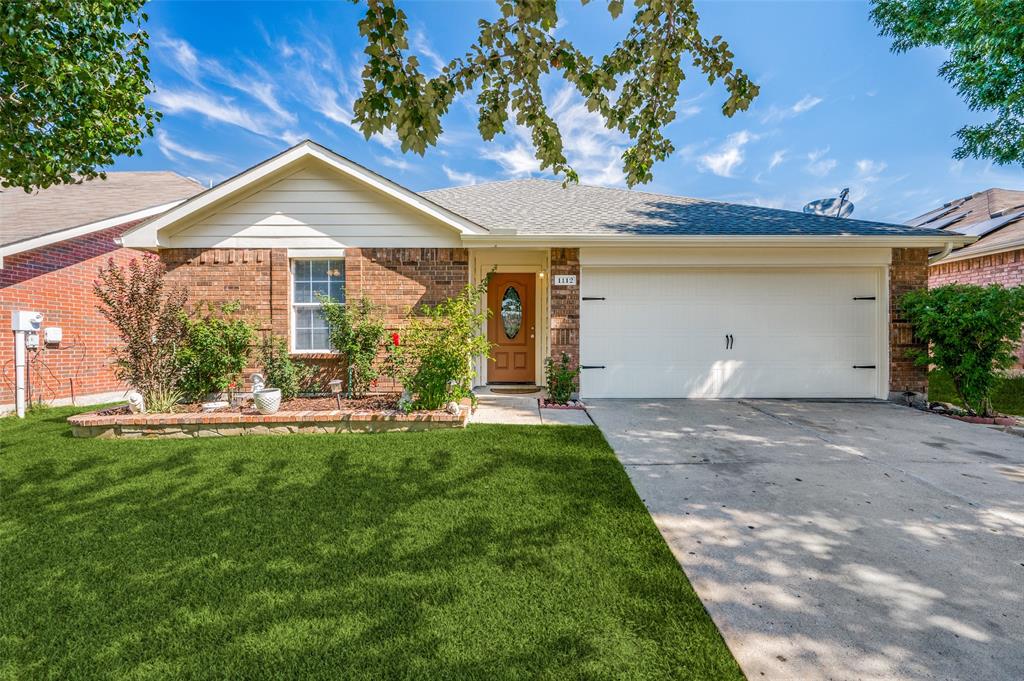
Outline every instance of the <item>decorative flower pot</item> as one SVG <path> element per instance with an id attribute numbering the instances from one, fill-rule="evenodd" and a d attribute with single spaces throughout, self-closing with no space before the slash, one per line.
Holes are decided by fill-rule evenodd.
<path id="1" fill-rule="evenodd" d="M 253 399 L 255 407 L 261 414 L 266 415 L 273 414 L 277 412 L 280 406 L 281 400 L 281 391 L 278 389 L 263 389 L 253 393 Z"/>

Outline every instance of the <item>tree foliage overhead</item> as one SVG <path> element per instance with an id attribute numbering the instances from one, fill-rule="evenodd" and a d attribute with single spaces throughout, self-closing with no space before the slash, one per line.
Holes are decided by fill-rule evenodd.
<path id="1" fill-rule="evenodd" d="M 151 134 L 160 114 L 145 105 L 144 98 L 150 91 L 147 56 L 148 34 L 140 27 L 147 18 L 140 10 L 144 0 L 34 0 L 0 2 L 0 177 L 4 186 L 15 186 L 30 190 L 104 175 L 98 169 L 111 164 L 116 156 L 139 154 L 138 148 L 144 137 Z"/>
<path id="2" fill-rule="evenodd" d="M 367 137 L 393 128 L 404 150 L 420 153 L 436 143 L 442 131 L 441 119 L 457 95 L 476 88 L 479 108 L 478 129 L 485 141 L 504 131 L 511 113 L 516 124 L 528 127 L 540 166 L 575 182 L 579 178 L 566 159 L 558 126 L 546 110 L 541 91 L 541 76 L 556 72 L 577 89 L 590 111 L 599 113 L 607 127 L 627 134 L 633 143 L 623 154 L 623 168 L 629 186 L 651 181 L 653 164 L 668 157 L 675 150 L 663 129 L 675 119 L 680 86 L 685 76 L 682 66 L 687 61 L 712 84 L 721 78 L 729 94 L 721 110 L 726 117 L 748 108 L 759 89 L 742 70 L 734 66 L 732 53 L 719 35 L 707 40 L 700 32 L 693 0 L 639 0 L 627 35 L 607 54 L 599 59 L 583 53 L 567 40 L 554 36 L 557 18 L 556 0 L 498 0 L 500 19 L 479 21 L 479 34 L 463 56 L 450 61 L 440 74 L 429 78 L 422 73 L 417 57 L 409 53 L 407 16 L 392 0 L 369 0 L 358 30 L 367 42 L 362 92 L 354 107 L 354 120 Z M 607 9 L 614 19 L 623 12 L 623 0 L 608 0 Z"/>
<path id="3" fill-rule="evenodd" d="M 1024 163 L 1024 0 L 875 0 L 871 16 L 884 35 L 893 37 L 893 51 L 904 52 L 920 46 L 942 46 L 950 54 L 939 70 L 940 75 L 953 85 L 973 111 L 995 111 L 995 121 L 981 125 L 965 125 L 956 134 L 961 143 L 953 155 L 959 159 L 970 157 L 990 159 L 999 164 Z"/>

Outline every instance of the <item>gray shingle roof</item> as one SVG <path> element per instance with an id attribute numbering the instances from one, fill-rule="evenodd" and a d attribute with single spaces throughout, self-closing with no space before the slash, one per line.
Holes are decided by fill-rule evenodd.
<path id="1" fill-rule="evenodd" d="M 205 189 L 198 182 L 169 171 L 126 171 L 122 172 L 108 172 L 105 181 L 99 178 L 75 184 L 57 185 L 31 193 L 16 187 L 0 188 L 0 247 L 6 245 L 119 216 L 193 196 Z"/>
<path id="2" fill-rule="evenodd" d="M 421 192 L 424 197 L 486 228 L 516 228 L 520 234 L 543 235 L 729 236 L 836 235 L 891 236 L 933 234 L 935 231 L 902 225 L 811 215 L 799 212 L 628 190 L 580 185 L 563 188 L 560 181 L 528 179 L 497 182 Z"/>

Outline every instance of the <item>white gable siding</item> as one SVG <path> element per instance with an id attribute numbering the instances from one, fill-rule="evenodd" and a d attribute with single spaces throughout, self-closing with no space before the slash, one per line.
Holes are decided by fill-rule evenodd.
<path id="1" fill-rule="evenodd" d="M 396 247 L 457 247 L 461 245 L 459 235 L 450 227 L 399 203 L 394 199 L 367 188 L 326 168 L 308 166 L 171 234 L 166 240 L 165 246 L 180 248 L 293 248 Z"/>

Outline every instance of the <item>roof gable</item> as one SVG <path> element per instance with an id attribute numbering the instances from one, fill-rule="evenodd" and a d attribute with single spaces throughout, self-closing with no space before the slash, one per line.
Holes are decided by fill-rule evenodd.
<path id="1" fill-rule="evenodd" d="M 276 183 L 310 167 L 315 167 L 359 188 L 377 199 L 384 198 L 434 224 L 447 229 L 455 236 L 467 234 L 486 234 L 487 230 L 476 224 L 378 174 L 311 141 L 307 140 L 263 162 L 210 189 L 169 211 L 126 233 L 121 241 L 125 246 L 139 248 L 155 248 L 171 246 L 174 235 L 185 231 L 191 226 L 207 221 L 219 211 L 247 200 L 253 200 L 259 192 L 269 190 Z M 230 242 L 223 239 L 223 243 L 211 242 L 211 246 L 243 246 L 243 241 Z M 312 181 L 325 178 L 303 178 Z"/>

